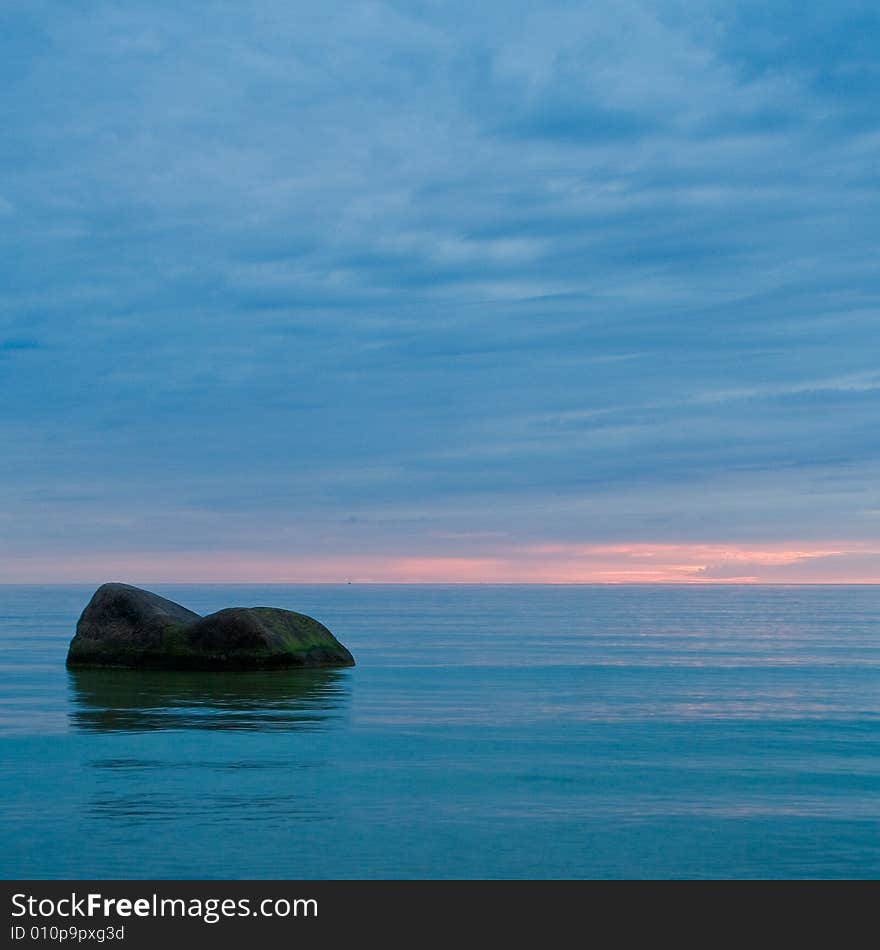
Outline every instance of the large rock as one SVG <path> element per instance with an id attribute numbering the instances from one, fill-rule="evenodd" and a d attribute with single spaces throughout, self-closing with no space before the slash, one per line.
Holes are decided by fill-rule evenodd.
<path id="1" fill-rule="evenodd" d="M 67 657 L 69 667 L 124 667 L 148 669 L 249 669 L 353 666 L 353 656 L 321 623 L 306 615 L 276 608 L 231 608 L 203 617 L 165 598 L 129 585 L 115 583 L 101 585 L 81 615 Z"/>

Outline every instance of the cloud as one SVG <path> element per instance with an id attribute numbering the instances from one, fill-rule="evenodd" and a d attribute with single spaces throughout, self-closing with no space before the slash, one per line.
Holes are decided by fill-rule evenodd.
<path id="1" fill-rule="evenodd" d="M 880 550 L 852 552 L 844 551 L 802 556 L 782 564 L 771 564 L 745 559 L 733 562 L 725 561 L 707 566 L 700 571 L 700 578 L 710 582 L 738 581 L 769 583 L 808 584 L 815 583 L 880 583 Z"/>
<path id="2" fill-rule="evenodd" d="M 435 556 L 349 553 L 341 556 L 239 556 L 211 551 L 171 551 L 146 555 L 86 553 L 75 559 L 44 556 L 12 561 L 0 558 L 0 580 L 13 583 L 37 575 L 56 582 L 94 583 L 111 576 L 139 583 L 172 583 L 182 577 L 194 582 L 223 583 L 473 583 L 630 584 L 876 583 L 880 582 L 880 550 L 848 550 L 845 543 L 836 550 L 811 544 L 766 546 L 661 544 L 644 543 L 611 545 L 546 543 L 515 548 L 495 541 L 491 553 Z"/>
<path id="3" fill-rule="evenodd" d="M 746 2 L 371 4 L 359 7 L 268 1 L 246 10 L 210 0 L 196 12 L 166 2 L 98 3 L 89 15 L 54 0 L 4 12 L 0 61 L 9 95 L 0 106 L 0 379 L 5 450 L 1 488 L 11 512 L 0 529 L 0 545 L 35 558 L 90 550 L 152 558 L 160 549 L 265 558 L 266 565 L 307 544 L 333 565 L 361 550 L 366 558 L 395 556 L 434 576 L 446 558 L 503 559 L 486 573 L 507 570 L 505 556 L 486 548 L 493 536 L 543 543 L 701 544 L 724 539 L 748 547 L 784 538 L 871 540 L 876 535 L 880 460 L 875 354 L 880 349 L 880 279 L 876 271 L 876 53 L 867 38 L 876 15 L 865 3 L 812 10 Z M 41 346 L 38 372 L 24 350 Z"/>
<path id="4" fill-rule="evenodd" d="M 45 348 L 41 343 L 35 340 L 22 338 L 10 339 L 0 340 L 0 353 L 4 352 L 8 353 L 34 351 Z"/>

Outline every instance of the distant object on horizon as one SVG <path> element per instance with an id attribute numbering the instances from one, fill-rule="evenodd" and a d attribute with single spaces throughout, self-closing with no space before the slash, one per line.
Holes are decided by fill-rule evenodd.
<path id="1" fill-rule="evenodd" d="M 99 587 L 83 611 L 70 646 L 66 662 L 68 667 L 99 667 L 153 669 L 230 670 L 353 666 L 355 662 L 350 652 L 317 620 L 296 612 L 272 607 L 228 608 L 204 617 L 154 593 L 122 583 L 108 583 Z"/>

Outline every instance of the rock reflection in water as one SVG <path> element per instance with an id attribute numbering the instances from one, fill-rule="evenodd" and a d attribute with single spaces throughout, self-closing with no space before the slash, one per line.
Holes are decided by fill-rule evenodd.
<path id="1" fill-rule="evenodd" d="M 68 674 L 71 692 L 70 721 L 74 728 L 94 732 L 169 730 L 183 729 L 234 730 L 286 730 L 320 728 L 341 715 L 347 703 L 350 686 L 350 672 L 332 669 L 237 672 L 204 672 L 101 670 L 70 670 Z"/>

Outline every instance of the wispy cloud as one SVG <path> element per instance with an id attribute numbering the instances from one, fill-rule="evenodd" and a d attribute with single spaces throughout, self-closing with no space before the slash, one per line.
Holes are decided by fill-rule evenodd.
<path id="1" fill-rule="evenodd" d="M 0 339 L 0 352 L 5 352 L 9 353 L 31 351 L 43 349 L 43 344 L 35 340 L 23 338 L 15 339 Z"/>
<path id="2" fill-rule="evenodd" d="M 2 13 L 0 142 L 0 422 L 4 448 L 0 548 L 25 558 L 78 557 L 92 550 L 140 559 L 192 549 L 270 567 L 304 546 L 331 565 L 399 556 L 409 567 L 375 567 L 378 574 L 514 576 L 519 556 L 491 544 L 613 544 L 635 538 L 652 545 L 771 544 L 782 538 L 876 539 L 880 453 L 877 429 L 880 284 L 876 266 L 878 95 L 877 12 L 863 1 L 791 10 L 756 2 L 542 2 L 311 4 L 269 0 L 248 8 L 208 0 L 196 10 L 166 2 L 98 3 L 87 18 L 71 4 L 41 0 Z M 757 564 L 751 575 L 854 564 L 847 548 L 790 565 Z M 680 568 L 722 573 L 739 568 L 690 548 Z M 609 570 L 650 570 L 633 554 Z M 559 553 L 558 571 L 578 573 Z"/>
<path id="3" fill-rule="evenodd" d="M 171 551 L 148 555 L 87 553 L 75 558 L 41 556 L 0 562 L 0 582 L 21 582 L 37 576 L 49 581 L 93 583 L 111 577 L 139 583 L 173 583 L 182 577 L 194 582 L 333 583 L 516 583 L 565 584 L 880 583 L 880 549 L 859 544 L 774 546 L 659 544 L 644 543 L 615 545 L 550 543 L 523 547 L 496 546 L 491 554 L 430 556 L 350 553 L 336 556 L 239 556 L 208 551 Z"/>

